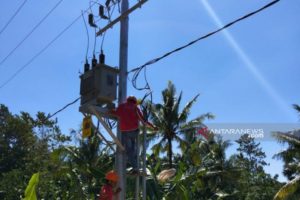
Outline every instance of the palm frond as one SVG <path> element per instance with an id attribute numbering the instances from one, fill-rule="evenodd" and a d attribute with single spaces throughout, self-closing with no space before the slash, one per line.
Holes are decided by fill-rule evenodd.
<path id="1" fill-rule="evenodd" d="M 300 176 L 299 176 L 295 178 L 291 181 L 286 184 L 278 191 L 273 200 L 284 200 L 288 198 L 290 196 L 300 188 Z"/>
<path id="2" fill-rule="evenodd" d="M 293 108 L 298 112 L 300 113 L 300 106 L 296 104 L 293 104 Z"/>
<path id="3" fill-rule="evenodd" d="M 190 110 L 193 105 L 196 101 L 200 94 L 197 94 L 192 100 L 188 102 L 182 110 L 182 111 L 179 115 L 178 121 L 186 121 L 189 114 L 190 114 Z"/>
<path id="4" fill-rule="evenodd" d="M 155 155 L 159 155 L 160 151 L 161 153 L 164 147 L 165 149 L 165 143 L 166 139 L 164 136 L 159 142 L 152 146 L 152 148 L 151 148 L 154 154 Z"/>
<path id="5" fill-rule="evenodd" d="M 206 119 L 213 119 L 214 117 L 214 115 L 210 113 L 205 113 L 207 114 L 203 114 L 192 120 L 188 122 L 182 124 L 180 128 L 181 131 L 184 132 L 184 130 L 188 130 L 193 128 L 200 127 L 202 124 L 203 126 L 203 121 Z"/>
<path id="6" fill-rule="evenodd" d="M 184 151 L 187 147 L 189 145 L 188 142 L 181 138 L 177 135 L 176 134 L 174 138 L 177 143 L 178 141 L 179 146 L 182 151 Z"/>
<path id="7" fill-rule="evenodd" d="M 175 112 L 177 116 L 178 115 L 180 103 L 182 98 L 182 92 L 180 92 L 180 94 L 174 103 L 175 103 L 173 107 L 173 112 L 175 115 Z"/>
<path id="8" fill-rule="evenodd" d="M 283 143 L 287 143 L 296 145 L 300 145 L 300 130 L 294 130 L 296 131 L 284 132 L 277 132 L 273 133 L 273 135 L 279 142 Z"/>
<path id="9" fill-rule="evenodd" d="M 157 105 L 152 105 L 150 108 L 151 119 L 156 126 L 161 128 L 167 126 L 166 121 L 163 114 L 163 110 L 162 107 L 164 107 L 160 104 L 155 104 Z"/>

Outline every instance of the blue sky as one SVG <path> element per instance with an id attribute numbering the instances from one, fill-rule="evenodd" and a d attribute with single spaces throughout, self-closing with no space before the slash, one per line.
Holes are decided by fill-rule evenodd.
<path id="1" fill-rule="evenodd" d="M 299 82 L 300 44 L 300 28 L 297 24 L 300 19 L 300 5 L 297 1 L 283 0 L 277 4 L 262 12 L 233 26 L 225 31 L 201 41 L 147 68 L 148 79 L 156 102 L 161 101 L 161 92 L 167 85 L 167 81 L 171 80 L 176 86 L 178 91 L 183 91 L 183 102 L 187 102 L 197 94 L 201 94 L 191 113 L 191 118 L 203 113 L 211 112 L 217 116 L 213 122 L 224 123 L 299 123 L 299 117 L 290 105 L 296 103 L 300 104 Z M 194 0 L 190 1 L 168 0 L 161 1 L 150 0 L 142 8 L 135 11 L 130 17 L 128 66 L 129 70 L 212 31 L 229 22 L 263 6 L 270 1 L 261 0 L 241 1 L 232 0 L 220 1 Z M 8 106 L 13 114 L 24 110 L 34 115 L 38 110 L 51 114 L 79 96 L 79 72 L 83 71 L 87 41 L 86 31 L 81 18 L 76 23 L 10 82 L 0 89 L 0 102 Z M 89 6 L 89 1 L 64 0 L 42 24 L 33 33 L 0 67 L 0 86 L 4 82 L 54 38 Z M 9 26 L 0 35 L 0 56 L 1 60 L 18 44 L 58 1 L 50 0 L 41 1 L 32 0 L 27 2 Z M 118 66 L 119 44 L 119 25 L 107 31 L 103 46 L 106 57 L 106 63 L 112 66 Z M 69 133 L 70 128 L 78 129 L 82 119 L 82 114 L 78 112 L 79 103 L 73 105 L 57 116 L 60 127 L 64 133 Z M 272 155 L 283 148 L 275 142 L 269 141 L 262 144 L 272 165 L 267 169 L 271 174 L 281 173 L 282 163 L 271 159 Z M 0 1 L 0 28 L 2 28 L 9 18 L 23 1 Z M 94 30 L 89 27 L 90 38 L 89 59 L 92 55 L 94 42 Z M 144 92 L 136 92 L 128 81 L 128 94 L 143 96 Z M 96 53 L 100 50 L 101 37 L 97 38 Z M 105 22 L 100 21 L 99 25 L 103 27 Z M 235 151 L 233 146 L 228 154 Z M 131 6 L 138 1 L 130 1 Z M 92 10 L 97 14 L 97 7 Z M 140 84 L 144 83 L 141 77 Z"/>

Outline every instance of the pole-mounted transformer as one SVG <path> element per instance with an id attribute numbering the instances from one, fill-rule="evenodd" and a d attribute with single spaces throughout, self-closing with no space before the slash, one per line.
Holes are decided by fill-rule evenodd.
<path id="1" fill-rule="evenodd" d="M 103 107 L 106 103 L 109 107 L 114 106 L 113 101 L 115 101 L 117 97 L 117 79 L 119 71 L 117 68 L 112 67 L 105 64 L 105 58 L 103 52 L 99 55 L 101 63 L 97 63 L 97 61 L 94 57 L 93 67 L 88 71 L 86 66 L 84 73 L 80 76 L 81 82 L 80 86 L 81 104 L 80 111 L 85 112 L 87 107 L 92 105 L 93 106 L 98 106 Z"/>

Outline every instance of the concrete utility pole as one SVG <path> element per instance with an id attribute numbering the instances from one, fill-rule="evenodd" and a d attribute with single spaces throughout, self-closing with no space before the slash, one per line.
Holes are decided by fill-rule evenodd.
<path id="1" fill-rule="evenodd" d="M 127 74 L 128 52 L 128 16 L 127 16 L 123 18 L 122 19 L 120 23 L 120 42 L 119 63 L 119 67 L 120 71 L 119 78 L 119 104 L 125 101 L 125 100 L 127 96 Z M 116 166 L 119 174 L 119 187 L 123 189 L 122 190 L 119 195 L 119 199 L 121 200 L 125 200 L 126 196 L 126 174 L 125 169 L 126 171 L 125 153 L 120 150 L 120 148 L 117 148 Z M 127 11 L 129 7 L 129 3 L 128 0 L 122 0 L 121 5 L 121 12 L 122 14 Z M 117 136 L 121 142 L 121 134 L 120 130 L 118 130 L 117 135 Z"/>
<path id="2" fill-rule="evenodd" d="M 121 15 L 112 21 L 107 25 L 101 29 L 97 32 L 97 36 L 100 36 L 110 28 L 111 28 L 118 22 L 120 22 L 120 40 L 119 63 L 119 76 L 118 97 L 119 99 L 118 104 L 122 103 L 126 100 L 127 94 L 127 79 L 128 47 L 128 24 L 129 19 L 128 18 L 129 14 L 136 10 L 138 8 L 142 8 L 140 7 L 149 0 L 139 0 L 133 7 L 129 8 L 129 0 L 122 0 L 121 5 Z M 126 200 L 126 170 L 125 153 L 122 149 L 123 145 L 117 145 L 116 159 L 115 164 L 116 162 L 116 169 L 119 175 L 119 186 L 122 190 L 116 199 L 119 200 Z M 120 142 L 121 140 L 121 133 L 119 128 L 117 132 L 117 137 Z M 100 117 L 102 116 L 97 116 Z"/>

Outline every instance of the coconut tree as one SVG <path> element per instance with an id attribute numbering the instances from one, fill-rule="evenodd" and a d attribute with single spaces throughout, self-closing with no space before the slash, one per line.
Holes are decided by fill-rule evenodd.
<path id="1" fill-rule="evenodd" d="M 182 92 L 180 92 L 179 96 L 176 96 L 176 89 L 173 83 L 169 80 L 167 88 L 162 91 L 162 96 L 163 102 L 158 104 L 152 105 L 150 107 L 150 116 L 155 126 L 159 129 L 158 133 L 150 134 L 148 136 L 149 139 L 153 141 L 158 141 L 152 148 L 153 151 L 157 156 L 160 152 L 167 153 L 169 169 L 173 167 L 172 159 L 173 161 L 173 142 L 177 142 L 182 149 L 187 146 L 187 142 L 184 138 L 184 134 L 192 130 L 196 130 L 196 128 L 202 126 L 205 119 L 213 118 L 212 114 L 208 113 L 201 115 L 192 120 L 188 120 L 191 108 L 196 101 L 199 95 L 197 95 L 183 107 L 183 108 L 180 112 L 180 107 L 182 96 Z"/>
<path id="2" fill-rule="evenodd" d="M 284 161 L 284 170 L 283 172 L 285 176 L 289 179 L 289 182 L 284 185 L 278 192 L 274 198 L 274 200 L 283 200 L 288 198 L 293 199 L 299 199 L 300 197 L 300 130 L 294 130 L 296 131 L 284 132 L 286 133 L 278 132 L 274 134 L 274 135 L 279 142 L 282 143 L 288 144 L 288 148 L 285 150 L 279 153 L 274 156 Z M 296 111 L 300 112 L 300 106 L 298 105 L 293 105 Z"/>
<path id="3" fill-rule="evenodd" d="M 293 106 L 295 110 L 299 113 L 300 113 L 300 106 L 296 104 L 293 105 Z"/>

